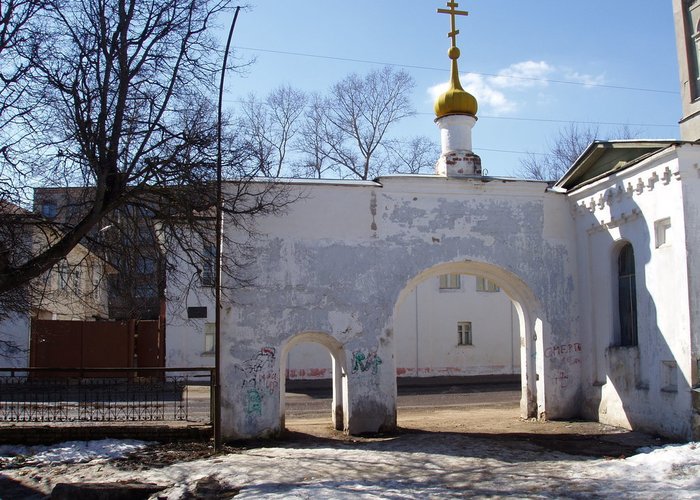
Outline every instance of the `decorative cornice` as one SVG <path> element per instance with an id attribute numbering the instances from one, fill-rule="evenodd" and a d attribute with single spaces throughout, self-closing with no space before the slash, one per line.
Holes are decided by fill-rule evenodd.
<path id="1" fill-rule="evenodd" d="M 640 176 L 623 180 L 615 185 L 572 204 L 572 212 L 574 216 L 592 214 L 599 210 L 603 210 L 607 206 L 612 208 L 614 204 L 630 198 L 640 196 L 652 191 L 658 187 L 667 186 L 674 180 L 680 180 L 681 176 L 679 168 L 672 172 L 670 166 L 666 165 L 650 171 L 645 172 L 646 176 Z M 700 165 L 695 163 L 694 167 L 700 177 Z"/>
<path id="2" fill-rule="evenodd" d="M 589 235 L 598 232 L 615 228 L 639 218 L 641 214 L 639 208 L 635 208 L 628 214 L 623 212 L 618 217 L 611 217 L 609 221 L 600 220 L 598 225 L 594 223 L 586 230 Z"/>

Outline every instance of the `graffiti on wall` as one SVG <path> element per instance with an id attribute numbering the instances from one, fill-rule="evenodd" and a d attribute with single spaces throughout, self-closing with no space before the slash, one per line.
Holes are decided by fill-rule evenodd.
<path id="1" fill-rule="evenodd" d="M 580 353 L 582 352 L 582 345 L 579 343 L 571 343 L 567 344 L 557 345 L 546 348 L 544 353 L 546 358 L 553 358 L 562 359 L 569 365 L 581 365 Z"/>
<path id="2" fill-rule="evenodd" d="M 265 397 L 275 394 L 279 386 L 279 376 L 275 368 L 275 362 L 276 352 L 274 347 L 263 347 L 255 356 L 245 361 L 240 365 L 235 365 L 246 395 L 245 411 L 248 416 L 260 416 L 262 413 L 262 408 Z"/>
<path id="3" fill-rule="evenodd" d="M 375 376 L 378 372 L 378 368 L 382 363 L 382 359 L 378 356 L 376 351 L 369 351 L 357 350 L 352 353 L 352 373 L 371 371 Z"/>
<path id="4" fill-rule="evenodd" d="M 569 385 L 569 377 L 567 373 L 562 371 L 558 371 L 560 372 L 555 372 L 553 379 L 556 385 L 563 389 L 568 387 Z"/>

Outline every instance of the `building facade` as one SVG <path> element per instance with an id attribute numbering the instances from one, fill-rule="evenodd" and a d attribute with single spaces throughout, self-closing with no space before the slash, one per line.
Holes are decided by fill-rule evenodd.
<path id="1" fill-rule="evenodd" d="M 246 271 L 253 286 L 238 290 L 223 304 L 221 345 L 222 437 L 229 440 L 278 434 L 284 427 L 285 383 L 289 353 L 299 344 L 315 343 L 330 353 L 334 401 L 331 415 L 337 428 L 352 433 L 387 431 L 396 427 L 396 376 L 402 370 L 420 372 L 421 362 L 408 365 L 423 337 L 432 350 L 439 350 L 440 332 L 427 328 L 413 338 L 401 315 L 402 306 L 445 275 L 473 276 L 492 281 L 509 298 L 517 324 L 522 416 L 549 419 L 579 417 L 689 440 L 700 438 L 700 245 L 700 145 L 690 142 L 700 138 L 696 92 L 698 1 L 674 0 L 684 104 L 680 141 L 595 141 L 557 184 L 482 176 L 481 161 L 471 150 L 471 131 L 476 122 L 477 102 L 458 83 L 456 31 L 451 32 L 451 87 L 435 102 L 436 121 L 441 133 L 442 153 L 433 176 L 385 176 L 372 181 L 278 181 L 299 198 L 284 214 L 257 220 L 260 237 L 251 243 L 257 259 Z M 212 339 L 205 324 L 214 318 L 212 294 L 167 289 L 174 299 L 168 303 L 169 337 L 187 351 L 189 343 L 210 347 Z M 463 344 L 476 343 L 476 321 L 459 317 L 447 355 L 458 356 Z M 509 349 L 515 344 L 509 337 L 487 351 Z M 442 306 L 451 300 L 450 294 L 435 294 Z M 444 11 L 458 16 L 453 2 Z M 197 309 L 200 319 L 183 314 Z"/>

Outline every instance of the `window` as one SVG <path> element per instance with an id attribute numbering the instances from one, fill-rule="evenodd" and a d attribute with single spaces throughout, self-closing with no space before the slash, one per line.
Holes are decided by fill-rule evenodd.
<path id="1" fill-rule="evenodd" d="M 48 218 L 52 218 L 56 217 L 57 213 L 57 206 L 55 202 L 47 201 L 42 204 L 41 209 L 42 216 Z"/>
<path id="2" fill-rule="evenodd" d="M 101 287 L 102 285 L 100 277 L 94 269 L 91 269 L 91 278 L 92 290 L 93 298 L 98 301 L 101 299 Z"/>
<path id="3" fill-rule="evenodd" d="M 693 100 L 700 98 L 700 75 L 699 71 L 700 67 L 700 30 L 698 29 L 700 25 L 700 4 L 696 1 L 684 1 L 686 11 L 684 15 L 686 25 L 687 49 L 689 79 L 691 87 L 691 95 Z"/>
<path id="4" fill-rule="evenodd" d="M 138 244 L 148 244 L 153 242 L 154 240 L 153 234 L 150 227 L 146 224 L 139 225 L 137 230 L 138 234 Z"/>
<path id="5" fill-rule="evenodd" d="M 141 274 L 145 274 L 149 275 L 155 273 L 156 262 L 153 257 L 145 256 L 139 256 L 137 259 L 137 272 Z"/>
<path id="6" fill-rule="evenodd" d="M 638 345 L 637 330 L 636 278 L 635 272 L 634 252 L 631 243 L 625 243 L 620 250 L 617 261 L 618 269 L 618 304 L 619 326 L 619 346 L 634 346 Z"/>
<path id="7" fill-rule="evenodd" d="M 71 284 L 73 292 L 78 293 L 81 291 L 81 269 L 79 265 L 72 269 L 71 276 Z"/>
<path id="8" fill-rule="evenodd" d="M 157 292 L 155 288 L 150 284 L 142 283 L 134 286 L 134 297 L 138 299 L 151 299 L 157 296 Z"/>
<path id="9" fill-rule="evenodd" d="M 215 349 L 215 323 L 205 323 L 204 336 L 204 353 L 214 353 Z"/>
<path id="10" fill-rule="evenodd" d="M 69 285 L 70 273 L 70 269 L 68 265 L 67 261 L 63 260 L 58 264 L 57 271 L 57 283 L 56 285 L 59 290 L 66 290 Z"/>
<path id="11" fill-rule="evenodd" d="M 194 306 L 190 307 L 187 307 L 187 315 L 188 319 L 198 319 L 207 318 L 208 312 L 206 306 Z"/>
<path id="12" fill-rule="evenodd" d="M 476 290 L 479 292 L 499 292 L 500 288 L 493 282 L 481 276 L 476 276 Z"/>
<path id="13" fill-rule="evenodd" d="M 202 258 L 202 269 L 200 277 L 202 286 L 215 286 L 215 272 L 216 250 L 215 244 L 205 243 Z"/>
<path id="14" fill-rule="evenodd" d="M 439 288 L 442 290 L 456 289 L 460 289 L 461 284 L 460 283 L 460 274 L 444 274 L 439 276 Z"/>
<path id="15" fill-rule="evenodd" d="M 472 344 L 472 323 L 467 321 L 457 322 L 458 341 L 458 345 L 471 346 Z"/>

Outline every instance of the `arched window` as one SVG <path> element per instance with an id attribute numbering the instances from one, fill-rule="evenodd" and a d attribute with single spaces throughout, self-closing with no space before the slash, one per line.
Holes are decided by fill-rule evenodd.
<path id="1" fill-rule="evenodd" d="M 619 327 L 619 345 L 624 346 L 634 346 L 638 345 L 637 326 L 636 282 L 635 273 L 635 266 L 633 246 L 629 243 L 625 243 L 620 250 L 617 261 L 618 267 L 618 305 Z"/>

